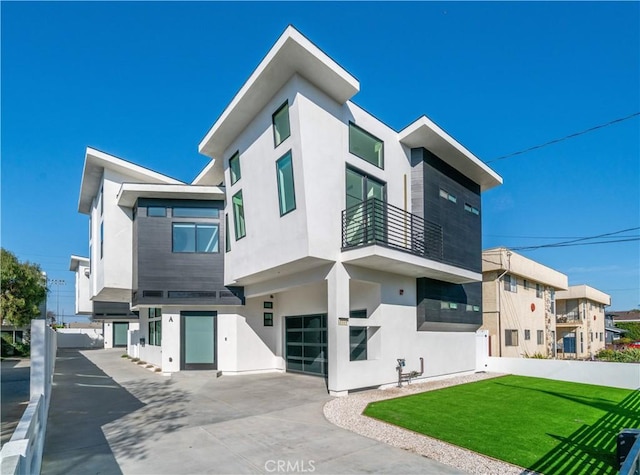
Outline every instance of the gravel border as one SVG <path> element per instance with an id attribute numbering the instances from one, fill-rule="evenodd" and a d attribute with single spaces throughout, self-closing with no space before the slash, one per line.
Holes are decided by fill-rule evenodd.
<path id="1" fill-rule="evenodd" d="M 324 415 L 331 423 L 359 434 L 418 454 L 472 474 L 514 474 L 532 473 L 520 467 L 482 455 L 472 451 L 405 429 L 367 417 L 361 414 L 370 402 L 400 397 L 466 383 L 503 376 L 497 373 L 474 373 L 442 379 L 414 382 L 401 388 L 394 387 L 353 393 L 345 397 L 338 397 L 326 403 L 323 409 Z"/>

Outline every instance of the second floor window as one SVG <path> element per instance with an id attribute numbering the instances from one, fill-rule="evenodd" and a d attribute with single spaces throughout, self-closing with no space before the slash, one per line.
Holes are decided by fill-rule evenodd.
<path id="1" fill-rule="evenodd" d="M 239 190 L 232 198 L 233 212 L 234 216 L 235 234 L 236 241 L 247 235 L 246 234 L 243 199 L 242 190 Z"/>
<path id="2" fill-rule="evenodd" d="M 517 281 L 516 277 L 509 275 L 505 275 L 504 278 L 504 290 L 512 292 L 517 292 Z"/>
<path id="3" fill-rule="evenodd" d="M 176 253 L 214 253 L 219 251 L 219 228 L 218 224 L 184 223 L 173 223 L 172 228 L 173 240 L 172 247 L 172 251 Z"/>
<path id="4" fill-rule="evenodd" d="M 280 215 L 282 216 L 296 209 L 294 181 L 291 150 L 276 162 L 277 176 L 278 194 L 280 211 Z"/>

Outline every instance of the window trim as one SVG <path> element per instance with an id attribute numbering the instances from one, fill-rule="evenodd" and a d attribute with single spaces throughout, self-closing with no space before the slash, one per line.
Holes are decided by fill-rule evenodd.
<path id="1" fill-rule="evenodd" d="M 292 150 L 289 150 L 276 161 L 276 174 L 280 217 L 282 217 L 288 214 L 293 211 L 297 208 L 295 188 L 295 181 L 293 165 L 293 161 Z M 279 163 L 286 159 L 288 157 L 290 161 L 291 173 L 291 182 L 293 194 L 293 207 L 290 209 L 283 212 L 282 194 Z"/>
<path id="2" fill-rule="evenodd" d="M 348 149 L 349 153 L 380 169 L 384 170 L 385 160 L 385 151 L 384 141 L 356 124 L 355 122 L 349 120 L 348 141 Z M 371 162 L 366 158 L 352 151 L 351 144 L 351 132 L 350 134 L 351 126 L 355 128 L 382 144 L 381 153 L 380 164 L 375 163 Z"/>
<path id="3" fill-rule="evenodd" d="M 238 182 L 241 178 L 241 172 L 240 155 L 238 149 L 228 160 L 229 170 L 230 176 L 230 180 L 231 186 Z M 237 175 L 234 171 L 234 167 L 232 165 L 232 160 L 237 160 Z"/>
<path id="4" fill-rule="evenodd" d="M 290 111 L 289 104 L 287 99 L 284 103 L 280 105 L 276 111 L 272 115 L 272 125 L 274 144 L 274 148 L 276 148 L 288 139 L 291 135 L 291 123 L 289 111 Z M 277 142 L 276 133 L 276 128 L 275 119 L 276 115 L 280 113 L 286 106 L 287 110 L 287 121 L 289 125 L 289 134 L 285 137 L 281 138 L 280 142 Z"/>

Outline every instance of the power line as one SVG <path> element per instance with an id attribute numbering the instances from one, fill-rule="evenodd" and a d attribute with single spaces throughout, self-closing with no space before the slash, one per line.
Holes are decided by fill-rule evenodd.
<path id="1" fill-rule="evenodd" d="M 575 239 L 572 240 L 534 246 L 529 246 L 513 247 L 512 250 L 533 250 L 542 248 L 563 247 L 594 244 L 602 244 L 616 242 L 623 242 L 640 240 L 640 237 L 630 237 L 626 236 L 624 237 L 620 236 L 616 239 L 586 243 L 583 242 L 605 237 L 612 236 L 623 233 L 640 229 L 640 227 L 633 227 L 635 228 L 630 228 L 613 232 L 587 237 Z"/>
<path id="2" fill-rule="evenodd" d="M 580 132 L 575 133 L 534 146 L 502 156 L 487 161 L 484 163 L 490 163 L 526 153 L 538 149 L 572 138 L 606 127 L 632 118 L 640 115 L 639 111 L 628 116 L 612 120 L 606 123 L 595 126 Z"/>

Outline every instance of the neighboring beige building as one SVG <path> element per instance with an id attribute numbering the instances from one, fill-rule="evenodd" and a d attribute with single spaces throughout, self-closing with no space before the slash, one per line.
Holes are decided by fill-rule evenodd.
<path id="1" fill-rule="evenodd" d="M 491 356 L 514 357 L 521 357 L 539 354 L 549 357 L 555 356 L 556 326 L 556 317 L 555 300 L 557 291 L 568 289 L 568 279 L 566 275 L 552 269 L 505 248 L 495 248 L 482 251 L 483 288 L 483 324 L 481 329 L 489 331 L 489 350 Z"/>
<path id="2" fill-rule="evenodd" d="M 583 359 L 590 357 L 605 347 L 606 340 L 605 335 L 605 307 L 611 304 L 609 295 L 587 285 L 570 286 L 567 291 L 561 291 L 556 294 L 556 329 L 559 346 L 558 357 Z"/>

